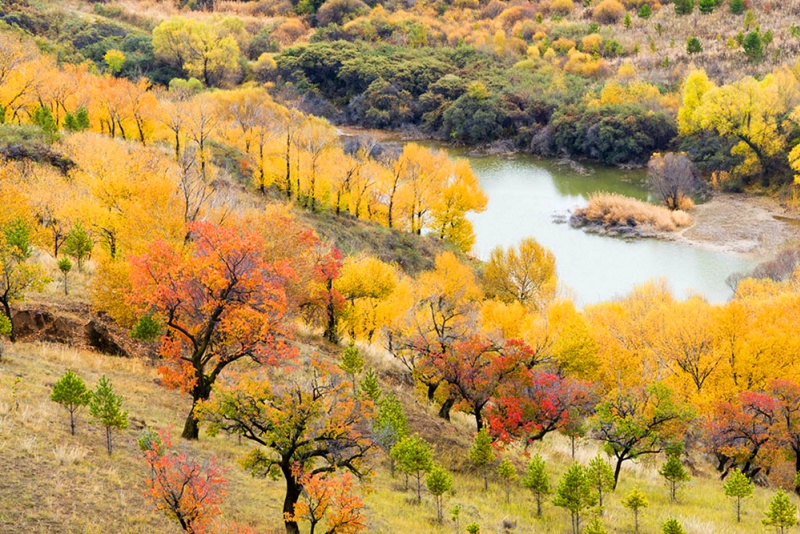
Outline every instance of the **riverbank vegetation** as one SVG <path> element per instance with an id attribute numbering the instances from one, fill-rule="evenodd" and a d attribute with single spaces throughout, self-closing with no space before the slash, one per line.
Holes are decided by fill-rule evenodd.
<path id="1" fill-rule="evenodd" d="M 693 222 L 689 214 L 681 210 L 672 210 L 618 194 L 601 193 L 592 195 L 585 207 L 577 208 L 573 213 L 570 220 L 570 224 L 580 227 L 593 226 L 599 226 L 607 230 L 620 233 L 626 228 L 636 232 L 670 232 L 687 227 Z"/>

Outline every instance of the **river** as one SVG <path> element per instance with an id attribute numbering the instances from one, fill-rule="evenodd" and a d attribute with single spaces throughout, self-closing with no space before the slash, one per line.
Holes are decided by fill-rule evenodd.
<path id="1" fill-rule="evenodd" d="M 656 278 L 664 278 L 676 297 L 683 298 L 693 293 L 700 293 L 712 302 L 725 302 L 733 293 L 724 280 L 734 272 L 752 269 L 759 259 L 750 255 L 706 249 L 679 242 L 660 241 L 653 239 L 628 240 L 586 233 L 567 224 L 553 222 L 553 214 L 563 213 L 585 203 L 591 194 L 598 191 L 616 192 L 641 199 L 648 199 L 644 172 L 592 167 L 590 174 L 584 175 L 549 161 L 522 155 L 510 157 L 467 157 L 489 199 L 486 212 L 470 216 L 477 236 L 473 254 L 485 260 L 494 247 L 515 245 L 524 238 L 532 237 L 552 251 L 556 258 L 559 279 L 565 290 L 581 306 L 615 298 L 624 295 L 637 285 Z M 465 156 L 453 150 L 453 155 Z"/>

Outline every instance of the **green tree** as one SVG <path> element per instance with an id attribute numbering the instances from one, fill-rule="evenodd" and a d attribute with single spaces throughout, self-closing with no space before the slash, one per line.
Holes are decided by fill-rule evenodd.
<path id="1" fill-rule="evenodd" d="M 395 444 L 408 435 L 408 422 L 401 405 L 399 401 L 393 392 L 388 392 L 379 399 L 377 403 L 377 411 L 373 425 L 373 431 L 376 443 L 386 452 L 389 453 L 391 474 L 394 478 L 395 466 L 395 457 L 390 453 Z"/>
<path id="2" fill-rule="evenodd" d="M 71 229 L 66 238 L 63 247 L 64 253 L 69 256 L 75 259 L 79 270 L 82 271 L 84 262 L 90 255 L 94 246 L 93 242 L 89 235 L 79 221 Z"/>
<path id="3" fill-rule="evenodd" d="M 66 129 L 72 132 L 76 132 L 83 131 L 89 128 L 90 124 L 88 112 L 84 106 L 80 106 L 74 114 L 69 112 L 65 116 L 64 125 Z"/>
<path id="4" fill-rule="evenodd" d="M 608 462 L 599 455 L 590 461 L 587 471 L 587 476 L 593 489 L 597 492 L 601 516 L 604 512 L 603 505 L 603 495 L 614 488 L 614 473 L 612 468 Z"/>
<path id="5" fill-rule="evenodd" d="M 629 13 L 627 11 L 623 20 L 624 27 L 629 30 L 632 24 L 632 20 Z"/>
<path id="6" fill-rule="evenodd" d="M 686 534 L 686 531 L 680 523 L 675 518 L 669 518 L 662 526 L 662 534 Z"/>
<path id="7" fill-rule="evenodd" d="M 55 402 L 66 408 L 70 416 L 70 426 L 71 434 L 75 436 L 75 414 L 90 403 L 92 395 L 86 386 L 83 380 L 71 370 L 67 370 L 65 374 L 54 384 L 50 397 L 51 401 Z"/>
<path id="8" fill-rule="evenodd" d="M 440 524 L 443 520 L 443 495 L 452 489 L 453 480 L 451 475 L 446 469 L 436 463 L 431 469 L 426 478 L 426 485 L 428 489 L 433 496 L 436 504 L 437 516 L 437 520 Z"/>
<path id="9" fill-rule="evenodd" d="M 393 446 L 390 453 L 397 463 L 397 468 L 407 476 L 415 476 L 417 483 L 416 491 L 417 495 L 417 503 L 421 502 L 421 494 L 422 478 L 424 474 L 430 472 L 433 466 L 432 450 L 430 445 L 423 439 L 417 435 L 413 435 L 404 437 Z"/>
<path id="10" fill-rule="evenodd" d="M 122 409 L 123 398 L 116 394 L 109 380 L 103 375 L 99 381 L 96 390 L 92 392 L 89 404 L 89 412 L 93 420 L 93 424 L 99 424 L 105 428 L 106 432 L 106 437 L 107 451 L 110 456 L 112 452 L 112 430 L 125 430 L 128 426 L 128 412 Z"/>
<path id="11" fill-rule="evenodd" d="M 748 10 L 745 15 L 743 23 L 744 28 L 748 31 L 752 29 L 756 25 L 756 20 L 755 15 L 752 10 Z"/>
<path id="12" fill-rule="evenodd" d="M 61 258 L 57 263 L 60 272 L 62 273 L 64 286 L 64 294 L 68 296 L 68 275 L 72 268 L 72 262 L 67 258 Z"/>
<path id="13" fill-rule="evenodd" d="M 649 4 L 643 4 L 640 8 L 637 14 L 639 18 L 646 19 L 648 19 L 652 14 L 652 9 Z"/>
<path id="14" fill-rule="evenodd" d="M 347 348 L 343 351 L 339 365 L 340 369 L 350 377 L 353 387 L 353 395 L 357 396 L 357 377 L 364 367 L 364 360 L 355 344 L 351 341 Z"/>
<path id="15" fill-rule="evenodd" d="M 488 474 L 490 465 L 495 461 L 495 455 L 492 446 L 492 439 L 487 430 L 484 428 L 477 433 L 475 437 L 469 453 L 469 459 L 471 463 L 483 473 L 484 485 L 484 491 L 488 490 Z"/>
<path id="16" fill-rule="evenodd" d="M 565 508 L 570 512 L 572 529 L 573 534 L 579 534 L 581 530 L 581 520 L 586 511 L 597 503 L 597 497 L 588 478 L 586 468 L 574 462 L 560 480 L 553 502 L 555 506 Z"/>
<path id="17" fill-rule="evenodd" d="M 41 290 L 48 279 L 37 265 L 32 265 L 28 263 L 32 253 L 31 234 L 30 228 L 26 222 L 19 218 L 15 218 L 0 229 L 0 304 L 10 326 L 9 339 L 13 342 L 17 341 L 11 313 L 11 305 L 24 299 L 27 292 Z"/>
<path id="18" fill-rule="evenodd" d="M 535 454 L 528 463 L 526 473 L 522 480 L 522 485 L 531 490 L 536 500 L 537 508 L 537 516 L 542 516 L 542 498 L 551 493 L 549 478 L 546 472 L 544 460 L 540 454 Z"/>
<path id="19" fill-rule="evenodd" d="M 748 33 L 745 37 L 742 43 L 742 46 L 749 60 L 754 63 L 761 61 L 764 55 L 764 44 L 760 33 L 757 29 Z"/>
<path id="20" fill-rule="evenodd" d="M 47 139 L 51 141 L 55 140 L 58 132 L 58 124 L 57 124 L 50 108 L 45 106 L 40 105 L 35 108 L 33 113 L 31 116 L 31 121 L 42 129 Z"/>
<path id="21" fill-rule="evenodd" d="M 599 517 L 594 517 L 591 522 L 587 524 L 583 532 L 585 534 L 608 534 L 608 532 L 605 528 L 600 521 Z"/>
<path id="22" fill-rule="evenodd" d="M 732 14 L 739 15 L 743 13 L 746 7 L 745 0 L 731 0 L 729 8 Z"/>
<path id="23" fill-rule="evenodd" d="M 504 488 L 506 499 L 506 503 L 510 503 L 510 494 L 513 487 L 513 483 L 517 480 L 518 476 L 517 470 L 511 461 L 506 458 L 499 465 L 497 471 L 498 476 Z"/>
<path id="24" fill-rule="evenodd" d="M 701 53 L 703 49 L 700 40 L 696 37 L 688 37 L 686 47 L 687 54 L 691 55 Z"/>
<path id="25" fill-rule="evenodd" d="M 644 493 L 638 488 L 634 488 L 622 501 L 623 506 L 632 510 L 634 517 L 634 532 L 638 534 L 639 530 L 639 511 L 650 506 Z"/>
<path id="26" fill-rule="evenodd" d="M 797 506 L 791 503 L 789 495 L 783 490 L 779 489 L 771 501 L 768 509 L 765 513 L 765 518 L 761 520 L 764 526 L 771 527 L 775 527 L 776 531 L 782 534 L 788 529 L 797 524 Z"/>
<path id="27" fill-rule="evenodd" d="M 369 368 L 361 382 L 360 386 L 361 394 L 366 398 L 376 403 L 380 400 L 382 394 L 376 372 L 371 368 Z"/>
<path id="28" fill-rule="evenodd" d="M 680 486 L 691 479 L 690 475 L 683 466 L 678 455 L 670 454 L 664 465 L 659 469 L 659 473 L 665 478 L 670 488 L 670 497 L 673 502 L 677 502 L 677 491 Z"/>
<path id="29" fill-rule="evenodd" d="M 688 15 L 693 11 L 694 7 L 694 0 L 677 0 L 674 2 L 674 6 L 675 12 L 679 15 Z"/>
<path id="30" fill-rule="evenodd" d="M 466 530 L 468 534 L 480 534 L 481 530 L 479 525 L 478 524 L 473 522 L 468 525 L 467 524 Z"/>
<path id="31" fill-rule="evenodd" d="M 737 522 L 741 522 L 741 507 L 742 499 L 753 496 L 754 486 L 749 478 L 737 469 L 733 469 L 728 476 L 726 481 L 723 486 L 724 490 L 726 496 L 736 498 L 736 506 Z"/>
<path id="32" fill-rule="evenodd" d="M 713 12 L 717 5 L 717 0 L 699 0 L 698 7 L 699 11 L 703 14 L 709 14 Z"/>

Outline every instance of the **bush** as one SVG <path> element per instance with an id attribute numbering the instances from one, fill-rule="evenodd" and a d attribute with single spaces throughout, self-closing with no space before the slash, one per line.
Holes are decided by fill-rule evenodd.
<path id="1" fill-rule="evenodd" d="M 598 193 L 591 196 L 587 207 L 576 209 L 573 216 L 577 222 L 584 224 L 598 224 L 608 228 L 631 226 L 635 227 L 641 226 L 659 231 L 672 231 L 691 225 L 691 217 L 683 211 L 673 211 L 661 206 L 656 206 L 636 199 L 613 193 Z"/>
<path id="2" fill-rule="evenodd" d="M 554 15 L 567 16 L 573 11 L 574 7 L 572 0 L 552 0 L 549 6 L 549 12 Z"/>
<path id="3" fill-rule="evenodd" d="M 687 54 L 691 55 L 696 54 L 702 52 L 703 48 L 701 43 L 697 37 L 688 37 L 686 47 Z"/>
<path id="4" fill-rule="evenodd" d="M 606 24 L 613 24 L 622 19 L 626 12 L 624 6 L 616 0 L 604 0 L 595 7 L 592 13 L 594 20 Z"/>
<path id="5" fill-rule="evenodd" d="M 369 11 L 369 7 L 365 3 L 360 0 L 327 0 L 319 9 L 316 14 L 316 18 L 318 26 L 326 26 L 329 24 L 338 24 L 340 25 Z"/>

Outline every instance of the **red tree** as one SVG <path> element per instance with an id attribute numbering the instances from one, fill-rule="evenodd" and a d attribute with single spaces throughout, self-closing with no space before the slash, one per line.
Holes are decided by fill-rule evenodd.
<path id="1" fill-rule="evenodd" d="M 160 440 L 149 441 L 144 451 L 145 458 L 151 469 L 151 476 L 147 480 L 146 496 L 152 500 L 158 510 L 178 521 L 184 531 L 194 534 L 209 532 L 212 520 L 221 514 L 219 506 L 226 494 L 227 481 L 222 476 L 222 469 L 218 466 L 214 457 L 202 464 L 188 457 L 186 453 L 176 453 L 168 450 L 172 445 L 168 435 L 160 433 Z"/>
<path id="2" fill-rule="evenodd" d="M 457 341 L 444 352 L 434 355 L 432 364 L 442 378 L 469 408 L 470 413 L 475 414 L 478 432 L 484 427 L 483 410 L 496 394 L 502 384 L 511 387 L 518 382 L 524 371 L 519 352 L 513 344 L 505 348 L 496 345 L 489 340 L 474 336 L 464 341 Z M 449 399 L 455 399 L 456 395 L 450 395 Z"/>
<path id="3" fill-rule="evenodd" d="M 573 425 L 576 419 L 583 419 L 590 414 L 597 402 L 597 398 L 590 383 L 541 371 L 532 370 L 526 372 L 525 378 L 518 388 L 509 388 L 506 394 L 499 397 L 488 416 L 490 433 L 501 441 L 509 442 L 515 439 L 522 439 L 527 443 L 541 439 L 549 433 Z"/>
<path id="4" fill-rule="evenodd" d="M 287 335 L 285 320 L 287 306 L 284 281 L 294 276 L 292 270 L 282 264 L 265 262 L 264 257 L 264 242 L 257 234 L 245 230 L 223 227 L 205 223 L 193 223 L 188 227 L 193 239 L 183 247 L 175 248 L 160 240 L 153 243 L 148 253 L 132 260 L 130 301 L 143 314 L 152 314 L 166 325 L 167 330 L 162 337 L 160 352 L 166 363 L 159 369 L 166 386 L 180 389 L 191 396 L 193 402 L 181 436 L 187 439 L 197 439 L 199 431 L 195 409 L 199 401 L 208 399 L 213 384 L 226 366 L 242 358 L 248 358 L 263 364 L 275 364 L 295 353 L 284 342 Z"/>
<path id="5" fill-rule="evenodd" d="M 779 402 L 766 394 L 754 392 L 742 392 L 735 403 L 721 402 L 717 404 L 713 414 L 706 424 L 706 434 L 710 451 L 714 454 L 718 461 L 717 469 L 723 479 L 733 467 L 738 467 L 741 472 L 753 479 L 763 468 L 768 472 L 772 460 L 771 456 L 779 445 L 779 440 L 774 426 L 779 416 Z"/>

